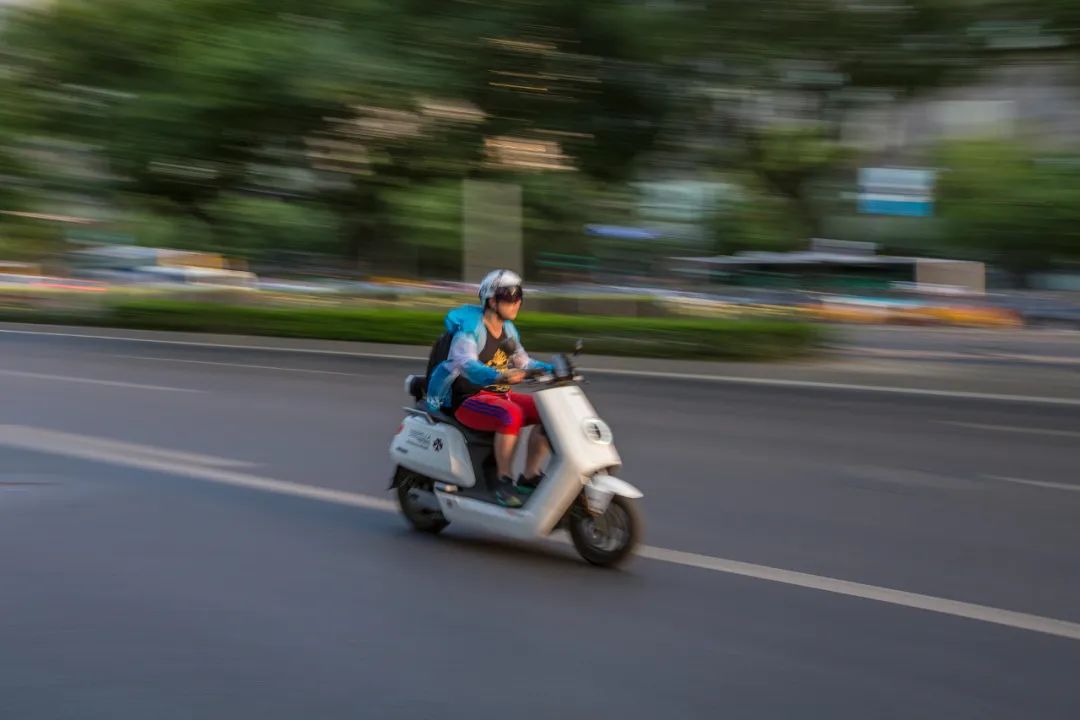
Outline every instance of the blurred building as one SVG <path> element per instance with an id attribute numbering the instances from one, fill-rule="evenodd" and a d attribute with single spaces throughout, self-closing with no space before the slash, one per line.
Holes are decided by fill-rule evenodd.
<path id="1" fill-rule="evenodd" d="M 1014 138 L 1040 143 L 1051 148 L 1075 145 L 1080 139 L 1080 92 L 1078 86 L 1080 67 L 1073 58 L 1043 51 L 1030 51 L 980 73 L 973 82 L 928 92 L 913 100 L 883 100 L 851 113 L 843 129 L 844 140 L 863 150 L 900 161 L 945 140 L 993 137 L 1005 139 Z"/>
<path id="2" fill-rule="evenodd" d="M 705 284 L 721 284 L 750 287 L 791 288 L 832 291 L 857 290 L 910 290 L 918 292 L 950 292 L 960 294 L 984 294 L 986 287 L 986 271 L 983 263 L 956 260 L 878 255 L 874 244 L 825 240 L 815 240 L 808 251 L 780 253 L 776 252 L 744 252 L 728 256 L 671 258 L 668 265 L 674 274 Z"/>

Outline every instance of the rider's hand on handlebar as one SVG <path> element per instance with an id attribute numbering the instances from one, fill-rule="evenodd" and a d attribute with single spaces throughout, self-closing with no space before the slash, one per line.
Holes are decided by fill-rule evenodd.
<path id="1" fill-rule="evenodd" d="M 526 379 L 526 371 L 519 369 L 505 370 L 503 374 L 505 382 L 512 385 L 520 383 Z"/>

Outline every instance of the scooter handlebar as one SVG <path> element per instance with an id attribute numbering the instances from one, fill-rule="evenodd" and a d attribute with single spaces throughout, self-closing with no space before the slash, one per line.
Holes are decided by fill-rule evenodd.
<path id="1" fill-rule="evenodd" d="M 526 371 L 526 377 L 522 384 L 534 385 L 545 384 L 552 381 L 554 377 L 551 373 L 543 369 L 538 368 Z"/>
<path id="2" fill-rule="evenodd" d="M 561 374 L 560 373 L 538 368 L 526 371 L 526 378 L 523 382 L 530 385 L 552 384 L 557 382 L 572 381 L 578 382 L 584 380 L 584 377 L 568 362 L 564 365 L 565 373 Z"/>

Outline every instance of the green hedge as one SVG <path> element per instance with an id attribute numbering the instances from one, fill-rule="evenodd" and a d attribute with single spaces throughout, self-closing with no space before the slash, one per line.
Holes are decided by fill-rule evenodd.
<path id="1" fill-rule="evenodd" d="M 109 303 L 96 317 L 52 313 L 48 318 L 31 313 L 6 314 L 7 318 L 33 322 L 64 322 L 134 329 L 199 332 L 425 345 L 432 343 L 442 330 L 443 312 L 384 309 L 258 307 L 151 299 L 125 299 Z M 588 353 L 640 357 L 756 360 L 789 358 L 806 354 L 823 341 L 823 328 L 809 323 L 781 320 L 723 320 L 605 317 L 525 313 L 518 324 L 528 348 L 535 351 L 570 351 L 576 338 L 584 338 Z"/>

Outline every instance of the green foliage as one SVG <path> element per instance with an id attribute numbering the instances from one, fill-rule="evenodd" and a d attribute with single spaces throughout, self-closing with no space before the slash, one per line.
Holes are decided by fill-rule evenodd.
<path id="1" fill-rule="evenodd" d="M 214 224 L 213 230 L 217 247 L 250 258 L 260 258 L 278 252 L 340 253 L 339 217 L 323 208 L 309 203 L 235 194 L 219 196 L 207 209 Z"/>
<path id="2" fill-rule="evenodd" d="M 616 202 L 652 158 L 658 174 L 689 165 L 691 177 L 715 170 L 752 173 L 746 197 L 716 233 L 731 247 L 781 247 L 818 229 L 821 211 L 809 194 L 815 182 L 848 166 L 839 128 L 862 90 L 906 97 L 976 68 L 985 56 L 971 27 L 984 19 L 1037 23 L 1076 47 L 1079 5 L 1071 0 L 970 0 L 948 4 L 938 0 L 641 2 L 591 0 L 52 0 L 7 11 L 0 34 L 0 208 L 29 209 L 71 191 L 136 217 L 139 242 L 211 249 L 258 259 L 291 250 L 361 258 L 424 259 L 412 269 L 437 274 L 453 273 L 460 241 L 460 180 L 493 177 L 524 184 L 526 239 L 534 263 L 538 251 L 580 252 L 580 226 L 588 221 L 624 222 L 629 208 Z M 493 158 L 488 143 L 500 137 L 547 145 L 537 166 L 513 165 Z M 20 143 L 52 148 L 52 156 L 29 162 Z M 801 106 L 786 116 L 781 100 L 796 97 Z M 536 168 L 554 166 L 577 171 L 545 174 Z"/>
<path id="3" fill-rule="evenodd" d="M 615 318 L 532 313 L 518 323 L 532 352 L 568 351 L 576 338 L 584 338 L 589 353 L 661 358 L 754 360 L 781 359 L 807 354 L 823 341 L 823 331 L 819 326 L 795 321 Z M 110 303 L 105 313 L 93 316 L 64 315 L 53 320 L 70 323 L 80 322 L 135 329 L 251 334 L 269 336 L 426 345 L 432 343 L 442 329 L 443 313 L 395 309 L 281 308 L 148 299 L 127 299 Z M 18 319 L 49 321 L 49 316 L 36 317 L 22 313 Z"/>
<path id="4" fill-rule="evenodd" d="M 791 200 L 773 193 L 752 175 L 739 178 L 739 191 L 726 202 L 722 203 L 711 218 L 709 230 L 713 240 L 712 251 L 716 254 L 730 254 L 748 250 L 781 252 L 800 248 L 804 243 L 806 228 L 790 208 Z"/>
<path id="5" fill-rule="evenodd" d="M 1046 157 L 1020 144 L 988 140 L 957 143 L 944 147 L 941 152 L 942 165 L 947 168 L 941 175 L 939 189 L 941 209 L 949 227 L 949 237 L 959 247 L 1000 265 L 1018 275 L 1046 268 L 1057 259 L 1080 257 L 1080 157 Z"/>

